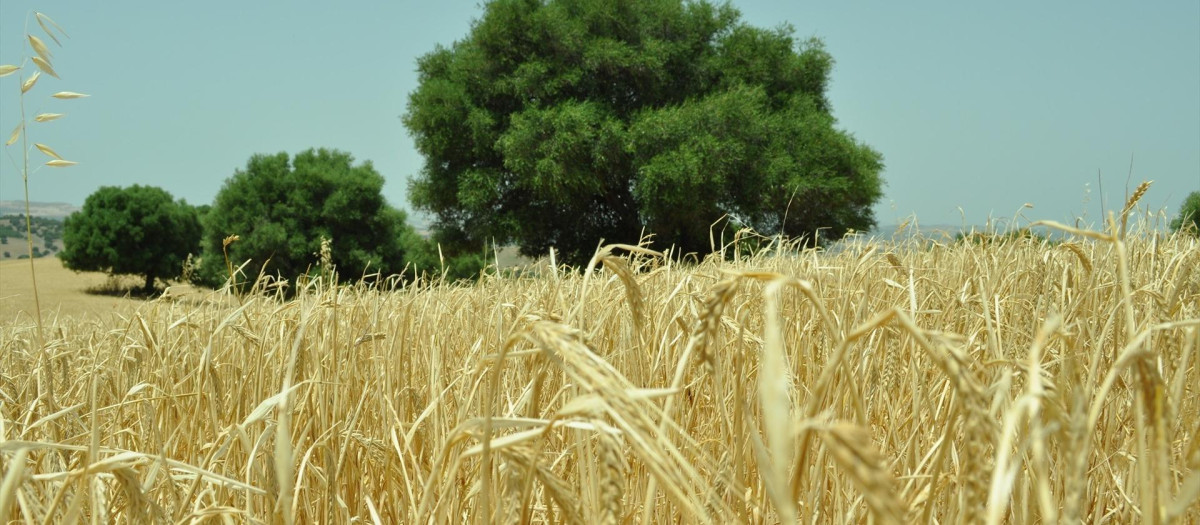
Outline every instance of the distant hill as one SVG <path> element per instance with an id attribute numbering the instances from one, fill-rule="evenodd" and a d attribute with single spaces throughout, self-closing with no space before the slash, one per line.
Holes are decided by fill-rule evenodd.
<path id="1" fill-rule="evenodd" d="M 62 220 L 73 212 L 80 210 L 80 207 L 71 204 L 58 202 L 51 203 L 41 202 L 30 202 L 30 214 L 34 217 L 39 217 Z M 25 216 L 25 205 L 24 201 L 7 200 L 0 200 L 0 216 L 14 215 Z"/>
<path id="2" fill-rule="evenodd" d="M 0 260 L 23 258 L 29 258 L 29 249 L 26 239 L 26 224 L 23 214 L 17 215 L 0 215 Z M 35 258 L 54 255 L 63 249 L 63 224 L 62 219 L 33 216 L 31 226 L 33 241 L 33 254 Z"/>

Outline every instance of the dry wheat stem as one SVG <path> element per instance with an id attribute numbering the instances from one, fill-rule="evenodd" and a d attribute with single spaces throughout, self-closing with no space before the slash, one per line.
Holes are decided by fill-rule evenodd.
<path id="1" fill-rule="evenodd" d="M 1196 522 L 1200 480 L 1200 373 L 1195 365 L 1200 327 L 1200 242 L 1181 236 L 1157 238 L 1133 227 L 1121 238 L 1115 220 L 1106 232 L 1067 231 L 1078 239 L 1058 244 L 1000 236 L 990 244 L 856 241 L 839 251 L 819 252 L 773 244 L 771 254 L 684 264 L 660 254 L 599 255 L 589 273 L 554 270 L 537 277 L 491 277 L 467 286 L 427 280 L 388 288 L 331 285 L 324 278 L 303 284 L 295 299 L 283 302 L 264 281 L 239 300 L 220 291 L 186 300 L 153 301 L 99 318 L 46 320 L 54 341 L 39 347 L 34 324 L 0 326 L 3 365 L 0 380 L 0 510 L 6 520 L 37 523 L 69 520 L 441 523 L 466 520 L 532 523 L 643 522 L 781 522 L 881 522 Z M 48 408 L 47 382 L 53 380 L 58 409 Z"/>

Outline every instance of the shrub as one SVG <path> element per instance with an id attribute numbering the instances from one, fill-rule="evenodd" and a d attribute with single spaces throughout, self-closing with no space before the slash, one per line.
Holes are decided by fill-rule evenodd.
<path id="1" fill-rule="evenodd" d="M 1181 206 L 1178 216 L 1169 224 L 1172 231 L 1191 231 L 1193 234 L 1200 233 L 1200 190 L 1189 194 L 1185 199 Z"/>
<path id="2" fill-rule="evenodd" d="M 309 149 L 290 158 L 288 154 L 254 155 L 243 170 L 239 170 L 226 181 L 203 220 L 205 231 L 200 276 L 204 283 L 216 286 L 228 279 L 230 270 L 250 261 L 243 271 L 252 279 L 260 273 L 291 279 L 308 272 L 316 265 L 322 237 L 331 241 L 331 259 L 346 281 L 356 280 L 365 272 L 378 272 L 385 276 L 403 272 L 406 251 L 400 239 L 409 229 L 404 212 L 389 205 L 382 196 L 383 177 L 367 162 L 356 165 L 348 153 L 324 149 Z"/>

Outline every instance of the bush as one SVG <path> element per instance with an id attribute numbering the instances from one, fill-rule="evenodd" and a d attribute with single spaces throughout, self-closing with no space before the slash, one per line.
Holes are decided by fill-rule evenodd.
<path id="1" fill-rule="evenodd" d="M 365 271 L 386 276 L 403 272 L 406 250 L 400 239 L 410 230 L 404 212 L 388 205 L 381 193 L 384 180 L 368 161 L 354 166 L 351 155 L 336 150 L 310 149 L 290 157 L 285 153 L 252 156 L 245 167 L 227 180 L 204 217 L 203 255 L 199 274 L 201 282 L 217 287 L 229 278 L 229 271 L 250 260 L 244 271 L 251 280 L 261 273 L 292 280 L 316 267 L 322 238 L 331 241 L 330 262 L 340 270 L 343 281 L 357 280 Z M 226 243 L 233 234 L 239 237 L 237 241 Z"/>
<path id="2" fill-rule="evenodd" d="M 1200 190 L 1189 194 L 1185 199 L 1181 206 L 1178 216 L 1169 224 L 1172 231 L 1190 231 L 1194 234 L 1200 233 Z"/>

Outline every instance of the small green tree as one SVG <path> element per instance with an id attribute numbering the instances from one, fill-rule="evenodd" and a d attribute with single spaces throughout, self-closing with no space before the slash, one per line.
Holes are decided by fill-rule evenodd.
<path id="1" fill-rule="evenodd" d="M 1182 229 L 1189 229 L 1194 233 L 1200 233 L 1200 191 L 1196 191 L 1189 194 L 1184 200 L 1181 206 L 1179 214 L 1170 224 L 1171 231 L 1178 231 Z"/>
<path id="2" fill-rule="evenodd" d="M 369 161 L 355 165 L 349 153 L 324 149 L 309 149 L 290 158 L 287 153 L 252 156 L 245 167 L 226 180 L 210 209 L 204 215 L 204 251 L 200 272 L 201 280 L 215 287 L 229 278 L 225 256 L 235 268 L 249 259 L 246 274 L 256 276 L 261 271 L 291 280 L 315 267 L 322 237 L 332 241 L 331 259 L 345 281 L 357 279 L 364 270 L 389 275 L 403 272 L 405 260 L 401 237 L 409 229 L 404 212 L 389 205 L 381 194 L 384 180 Z M 232 235 L 239 235 L 239 240 L 226 246 L 223 240 Z"/>
<path id="3" fill-rule="evenodd" d="M 423 170 L 409 183 L 412 204 L 435 215 L 434 239 L 450 249 L 476 250 L 486 242 L 517 243 L 526 255 L 540 255 L 555 246 L 565 262 L 585 263 L 601 239 L 636 243 L 643 231 L 654 234 L 659 247 L 673 244 L 686 251 L 708 251 L 710 225 L 726 215 L 763 233 L 811 237 L 817 229 L 836 239 L 850 229 L 865 230 L 874 225 L 871 206 L 882 194 L 882 156 L 837 127 L 826 92 L 833 59 L 818 40 L 796 41 L 788 28 L 762 29 L 744 24 L 735 8 L 701 1 L 659 0 L 493 0 L 465 38 L 448 48 L 440 47 L 418 59 L 419 87 L 411 94 L 404 121 L 426 161 Z"/>
<path id="4" fill-rule="evenodd" d="M 134 185 L 128 188 L 102 187 L 87 198 L 81 210 L 72 214 L 65 220 L 63 236 L 64 248 L 58 255 L 67 268 L 79 271 L 102 271 L 112 274 L 129 274 L 145 276 L 144 290 L 153 291 L 155 279 L 176 277 L 180 272 L 187 255 L 197 251 L 201 236 L 201 228 L 195 210 L 185 202 L 176 200 L 162 188 Z"/>

